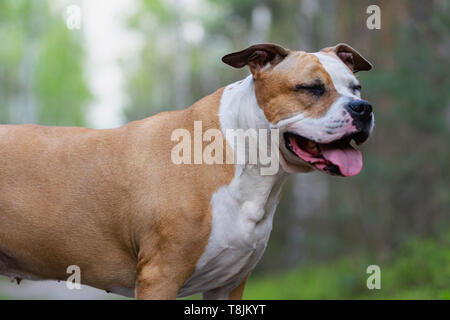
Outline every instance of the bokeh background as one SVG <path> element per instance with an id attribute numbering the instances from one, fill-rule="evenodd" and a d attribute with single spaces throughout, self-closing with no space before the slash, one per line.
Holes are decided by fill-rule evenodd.
<path id="1" fill-rule="evenodd" d="M 220 59 L 224 54 L 242 49 L 257 42 L 275 42 L 290 48 L 313 51 L 345 41 L 361 52 L 375 66 L 373 71 L 357 74 L 363 86 L 363 97 L 372 102 L 376 118 L 375 132 L 363 148 L 364 168 L 360 176 L 344 179 L 317 173 L 292 176 L 283 192 L 283 197 L 275 216 L 273 232 L 265 256 L 249 279 L 244 299 L 293 299 L 450 299 L 450 67 L 450 0 L 355 1 L 351 0 L 229 0 L 84 0 L 0 0 L 0 123 L 36 123 L 48 125 L 73 125 L 100 128 L 117 127 L 129 121 L 150 116 L 164 110 L 185 108 L 200 98 L 247 75 L 248 70 L 235 70 L 221 63 Z M 109 299 L 119 297 L 86 287 L 71 291 L 53 281 L 39 282 L 23 281 L 19 286 L 0 275 L 0 298 L 46 299 L 51 298 Z M 366 27 L 367 7 L 376 3 L 381 9 L 381 30 L 370 30 Z M 366 286 L 368 265 L 378 265 L 381 269 L 381 290 L 369 290 Z M 70 4 L 80 8 L 80 29 L 73 28 L 73 11 L 67 11 Z"/>

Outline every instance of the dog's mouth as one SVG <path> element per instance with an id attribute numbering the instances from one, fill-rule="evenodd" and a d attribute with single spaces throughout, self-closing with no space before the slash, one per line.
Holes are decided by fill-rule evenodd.
<path id="1" fill-rule="evenodd" d="M 363 162 L 361 152 L 353 147 L 350 143 L 353 139 L 358 145 L 362 143 L 367 139 L 368 135 L 360 132 L 349 135 L 330 143 L 319 143 L 291 132 L 285 132 L 284 137 L 286 148 L 299 158 L 320 170 L 332 175 L 345 176 L 353 176 L 358 174 L 362 169 Z"/>

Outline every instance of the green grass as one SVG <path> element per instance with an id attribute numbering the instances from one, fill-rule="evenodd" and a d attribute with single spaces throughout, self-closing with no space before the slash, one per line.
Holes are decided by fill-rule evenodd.
<path id="1" fill-rule="evenodd" d="M 412 239 L 400 248 L 390 261 L 381 263 L 366 257 L 347 257 L 324 264 L 307 266 L 281 274 L 250 277 L 244 295 L 244 299 L 450 299 L 450 233 L 440 239 Z M 379 265 L 381 272 L 381 289 L 369 290 L 366 285 L 367 278 L 371 275 L 366 273 L 367 266 L 372 264 Z"/>

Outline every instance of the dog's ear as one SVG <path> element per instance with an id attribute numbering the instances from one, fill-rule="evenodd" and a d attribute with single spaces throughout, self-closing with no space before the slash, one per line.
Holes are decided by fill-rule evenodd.
<path id="1" fill-rule="evenodd" d="M 359 71 L 367 71 L 372 69 L 372 64 L 361 55 L 360 53 L 350 46 L 344 43 L 340 43 L 333 47 L 326 48 L 321 50 L 327 52 L 333 52 L 355 73 Z"/>
<path id="2" fill-rule="evenodd" d="M 275 65 L 281 61 L 289 54 L 289 50 L 278 45 L 269 43 L 265 43 L 263 44 L 256 44 L 251 46 L 244 50 L 237 52 L 232 53 L 225 55 L 222 59 L 223 62 L 233 67 L 237 68 L 241 68 L 248 65 L 251 72 L 254 75 L 264 67 L 268 64 Z"/>

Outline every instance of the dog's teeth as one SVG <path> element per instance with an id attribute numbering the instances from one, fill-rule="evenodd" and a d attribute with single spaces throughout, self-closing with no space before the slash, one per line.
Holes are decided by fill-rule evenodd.
<path id="1" fill-rule="evenodd" d="M 308 141 L 307 147 L 312 151 L 317 152 L 319 152 L 317 145 L 314 141 Z"/>

